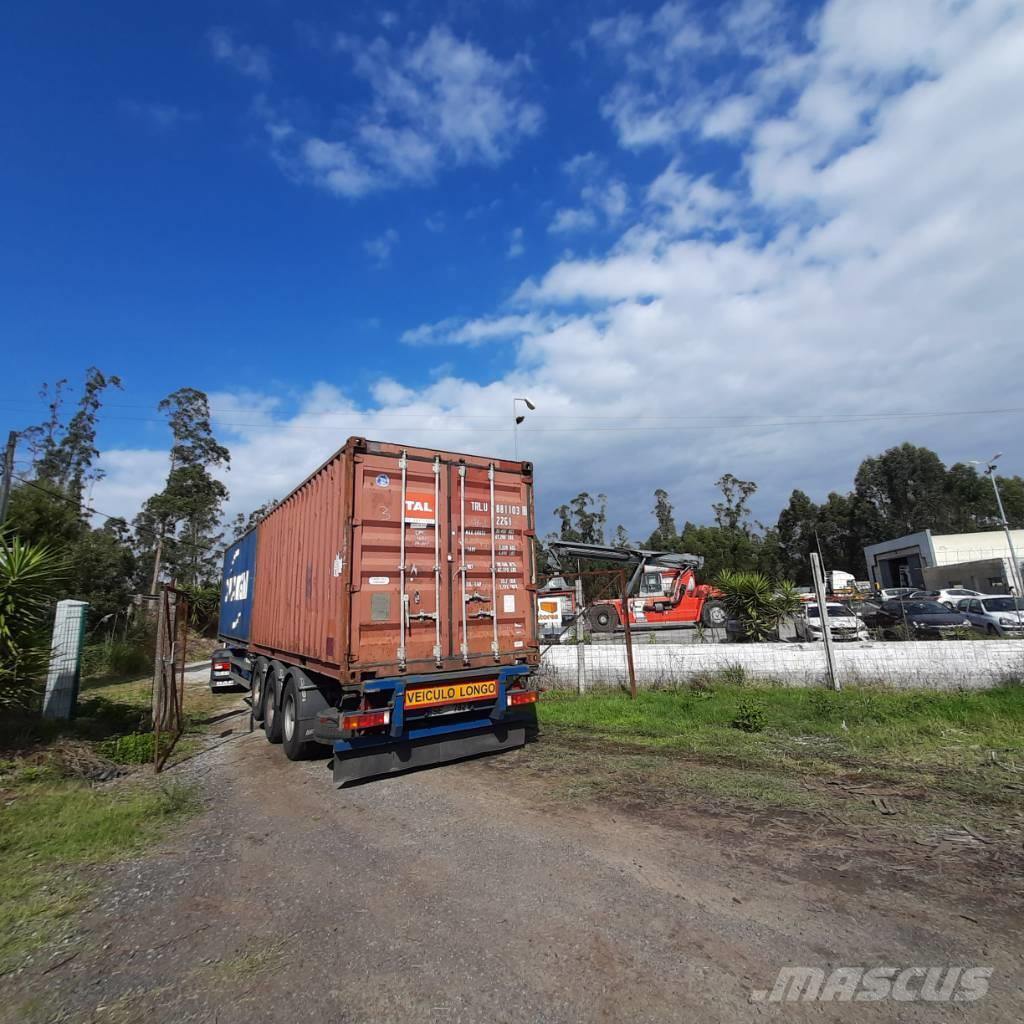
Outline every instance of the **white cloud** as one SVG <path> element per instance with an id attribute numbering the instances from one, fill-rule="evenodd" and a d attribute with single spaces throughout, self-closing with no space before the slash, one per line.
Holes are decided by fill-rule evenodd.
<path id="1" fill-rule="evenodd" d="M 392 252 L 399 239 L 398 232 L 392 228 L 388 228 L 382 234 L 364 242 L 364 249 L 378 267 L 385 265 L 389 260 Z"/>
<path id="2" fill-rule="evenodd" d="M 434 233 L 440 233 L 444 231 L 446 226 L 446 218 L 443 211 L 436 211 L 425 218 L 424 223 L 425 227 L 430 231 Z"/>
<path id="3" fill-rule="evenodd" d="M 485 383 L 474 382 L 481 360 L 448 347 L 453 366 L 428 385 L 384 383 L 362 405 L 323 385 L 255 427 L 225 427 L 235 458 L 229 482 L 242 509 L 284 492 L 350 433 L 502 455 L 511 453 L 510 399 L 526 393 L 538 406 L 520 431 L 520 453 L 536 461 L 541 531 L 555 505 L 582 489 L 611 495 L 611 521 L 623 521 L 636 535 L 654 526 L 647 512 L 656 485 L 671 491 L 679 519 L 708 519 L 712 482 L 725 471 L 761 483 L 757 514 L 771 520 L 794 486 L 822 499 L 829 488 L 848 488 L 859 460 L 905 438 L 935 448 L 949 461 L 984 456 L 1021 426 L 1020 415 L 978 416 L 965 411 L 1016 407 L 1024 262 L 1024 146 L 1024 10 L 1018 2 L 832 0 L 808 28 L 799 54 L 775 43 L 750 80 L 713 83 L 714 105 L 768 81 L 772 119 L 730 136 L 736 146 L 735 174 L 710 176 L 690 157 L 669 161 L 622 214 L 619 236 L 607 251 L 559 260 L 521 287 L 511 304 L 484 315 L 412 328 L 405 341 L 453 345 L 496 344 L 515 358 L 510 370 Z M 617 20 L 599 31 L 601 46 L 650 39 L 649 20 Z M 661 83 L 645 68 L 671 115 L 690 82 Z M 745 5 L 750 40 L 775 32 L 751 0 Z M 103 488 L 136 486 L 119 468 L 97 486 L 96 505 L 108 510 Z M 158 480 L 166 463 L 143 452 L 135 469 Z M 698 142 L 706 129 L 704 116 L 678 131 Z M 582 188 L 608 180 L 604 169 L 595 178 L 574 179 Z"/>
<path id="4" fill-rule="evenodd" d="M 670 0 L 647 17 L 630 13 L 600 20 L 590 25 L 590 37 L 598 43 L 612 61 L 622 66 L 626 75 L 601 102 L 601 113 L 615 125 L 621 145 L 634 149 L 666 143 L 700 122 L 708 106 L 709 98 L 702 82 L 694 72 L 698 65 L 719 53 L 727 43 L 721 34 L 708 32 L 702 24 L 700 12 L 680 0 Z"/>
<path id="5" fill-rule="evenodd" d="M 545 332 L 564 321 L 564 317 L 528 313 L 471 319 L 449 318 L 434 324 L 424 324 L 404 332 L 400 340 L 408 344 L 463 344 L 474 345 L 490 341 L 519 341 L 528 336 Z"/>
<path id="6" fill-rule="evenodd" d="M 477 164 L 495 166 L 505 161 L 522 141 L 538 132 L 543 121 L 543 110 L 523 93 L 530 62 L 523 55 L 502 62 L 471 41 L 459 39 L 446 27 L 434 27 L 426 36 L 397 47 L 383 37 L 368 40 L 340 33 L 335 40 L 335 51 L 350 61 L 353 74 L 369 83 L 370 100 L 353 110 L 346 124 L 332 132 L 330 137 L 313 135 L 298 143 L 297 148 L 275 154 L 294 177 L 308 179 L 337 194 L 352 197 L 406 183 L 430 183 L 443 168 Z M 325 171 L 325 160 L 339 164 Z"/>
<path id="7" fill-rule="evenodd" d="M 309 172 L 317 184 L 336 194 L 348 197 L 358 197 L 375 188 L 375 178 L 346 145 L 338 142 L 327 142 L 318 138 L 310 138 L 304 144 L 301 152 Z"/>
<path id="8" fill-rule="evenodd" d="M 514 259 L 522 256 L 525 250 L 524 239 L 524 232 L 522 227 L 515 227 L 510 234 L 509 246 L 507 252 L 507 258 Z"/>
<path id="9" fill-rule="evenodd" d="M 751 125 L 757 112 L 758 104 L 757 99 L 753 96 L 734 95 L 720 102 L 704 116 L 701 127 L 704 135 L 710 138 L 732 139 L 746 131 Z"/>
<path id="10" fill-rule="evenodd" d="M 567 233 L 594 228 L 597 224 L 597 217 L 593 210 L 586 208 L 563 208 L 557 210 L 548 227 L 549 233 Z"/>
<path id="11" fill-rule="evenodd" d="M 562 208 L 558 209 L 548 227 L 550 233 L 561 234 L 596 228 L 601 218 L 610 226 L 616 226 L 625 214 L 629 204 L 628 192 L 625 185 L 619 180 L 612 180 L 601 184 L 589 184 L 582 187 L 580 194 L 582 205 L 578 208 Z M 577 169 L 570 173 L 578 177 L 581 172 Z"/>
<path id="12" fill-rule="evenodd" d="M 223 27 L 214 27 L 207 33 L 207 41 L 212 55 L 218 60 L 226 63 L 243 76 L 251 77 L 263 81 L 269 81 L 271 77 L 270 61 L 267 51 L 261 47 L 238 42 L 230 29 Z"/>
<path id="13" fill-rule="evenodd" d="M 193 111 L 186 110 L 177 105 L 133 100 L 123 100 L 120 104 L 121 110 L 150 124 L 154 127 L 162 131 L 171 129 L 179 125 L 199 120 L 199 115 Z"/>

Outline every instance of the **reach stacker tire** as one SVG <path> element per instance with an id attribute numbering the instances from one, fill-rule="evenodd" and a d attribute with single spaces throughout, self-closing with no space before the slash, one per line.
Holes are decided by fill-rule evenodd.
<path id="1" fill-rule="evenodd" d="M 705 627 L 712 628 L 721 628 L 725 626 L 727 621 L 727 612 L 725 607 L 720 601 L 706 601 L 702 609 L 701 618 L 702 623 Z"/>

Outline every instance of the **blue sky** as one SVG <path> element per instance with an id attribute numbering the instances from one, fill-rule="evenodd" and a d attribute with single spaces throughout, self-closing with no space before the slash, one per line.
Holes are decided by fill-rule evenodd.
<path id="1" fill-rule="evenodd" d="M 7 130 L 0 196 L 0 339 L 10 353 L 3 419 L 14 428 L 40 418 L 33 398 L 41 380 L 79 376 L 89 363 L 124 377 L 125 392 L 111 397 L 100 440 L 107 477 L 93 495 L 97 507 L 128 514 L 159 485 L 167 439 L 153 407 L 164 394 L 186 384 L 211 393 L 218 432 L 236 455 L 229 479 L 235 511 L 282 492 L 351 434 L 511 455 L 510 398 L 525 393 L 539 406 L 521 432 L 522 454 L 537 461 L 542 504 L 551 507 L 582 489 L 609 493 L 612 520 L 644 533 L 654 487 L 668 486 L 683 518 L 707 519 L 714 480 L 726 471 L 760 482 L 759 514 L 771 520 L 791 488 L 847 488 L 859 459 L 906 438 L 935 447 L 949 460 L 988 456 L 1021 421 L 1017 411 L 986 422 L 975 410 L 1017 408 L 1019 389 L 1006 389 L 1021 329 L 1024 11 L 1019 1 L 839 0 L 809 6 L 738 0 L 724 4 L 546 4 L 522 2 L 374 6 L 266 3 L 39 5 L 12 8 L 0 40 L 0 107 Z M 1024 468 L 1008 450 L 1007 469 Z"/>

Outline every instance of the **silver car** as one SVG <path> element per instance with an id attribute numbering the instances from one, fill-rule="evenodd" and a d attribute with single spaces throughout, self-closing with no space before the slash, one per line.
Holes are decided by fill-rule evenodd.
<path id="1" fill-rule="evenodd" d="M 865 624 L 851 609 L 841 604 L 828 602 L 826 606 L 831 634 L 834 641 L 857 641 L 869 639 Z M 798 638 L 805 641 L 818 641 L 822 639 L 823 629 L 818 604 L 805 604 L 795 619 L 794 624 Z"/>
<path id="2" fill-rule="evenodd" d="M 1017 637 L 1024 637 L 1024 600 L 1005 595 L 983 595 L 979 597 L 962 599 L 957 606 L 957 610 L 969 620 L 973 628 L 994 635 Z"/>

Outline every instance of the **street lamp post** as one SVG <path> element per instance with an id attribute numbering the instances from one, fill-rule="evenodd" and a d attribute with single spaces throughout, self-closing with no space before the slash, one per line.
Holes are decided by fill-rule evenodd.
<path id="1" fill-rule="evenodd" d="M 513 398 L 513 420 L 515 461 L 519 461 L 518 452 L 518 426 L 525 420 L 525 414 L 517 414 L 517 403 L 522 402 L 528 410 L 535 411 L 536 407 L 529 399 L 523 398 Z"/>
<path id="2" fill-rule="evenodd" d="M 996 499 L 999 516 L 1005 535 L 1010 555 L 1011 565 L 1011 583 L 1015 592 L 1015 597 L 1018 602 L 1024 595 L 1024 589 L 1021 584 L 1020 568 L 1013 543 L 1011 530 L 1006 516 L 995 474 L 996 463 L 1003 453 L 996 453 L 989 461 L 985 470 L 991 481 Z M 979 466 L 981 463 L 976 460 L 972 463 Z"/>

